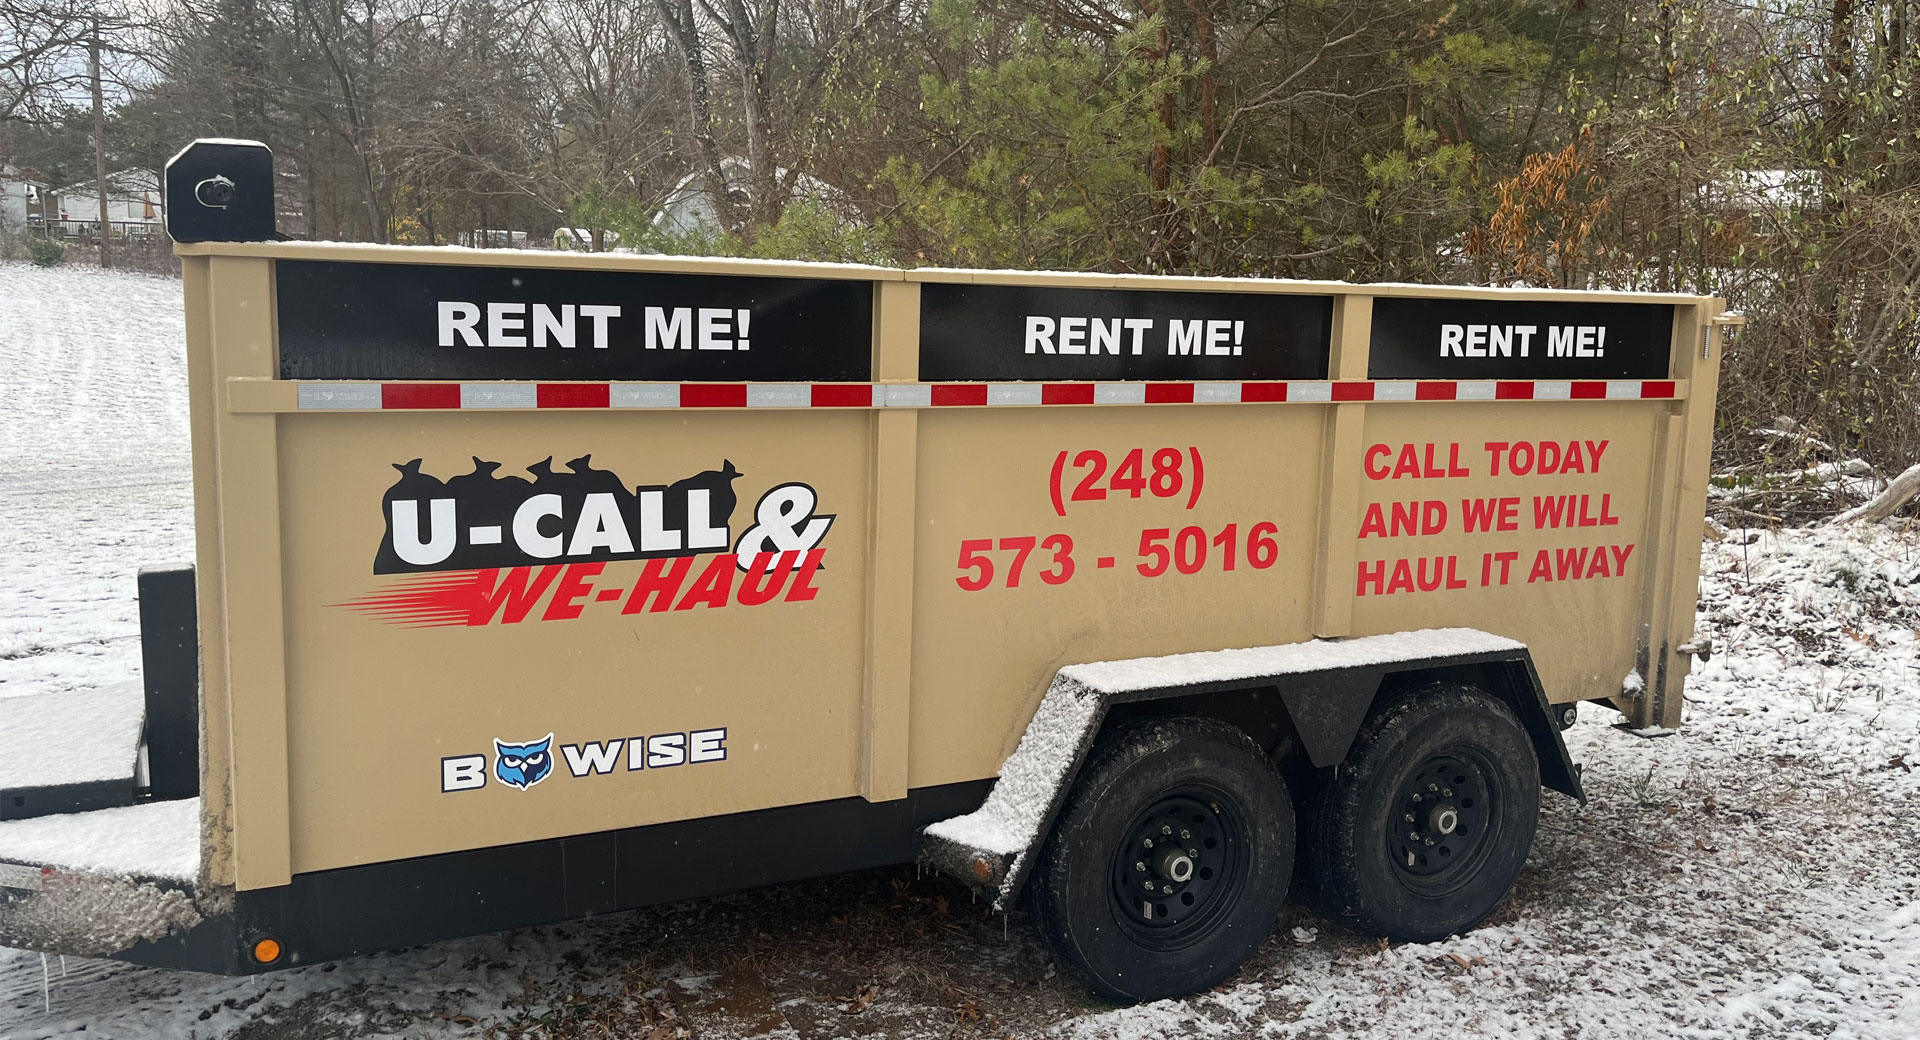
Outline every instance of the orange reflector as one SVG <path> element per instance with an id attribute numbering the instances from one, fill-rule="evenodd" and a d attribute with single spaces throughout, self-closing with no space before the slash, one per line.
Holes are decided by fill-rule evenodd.
<path id="1" fill-rule="evenodd" d="M 252 954 L 256 961 L 263 964 L 269 964 L 279 959 L 282 952 L 281 944 L 276 940 L 271 938 L 261 938 L 254 944 Z"/>

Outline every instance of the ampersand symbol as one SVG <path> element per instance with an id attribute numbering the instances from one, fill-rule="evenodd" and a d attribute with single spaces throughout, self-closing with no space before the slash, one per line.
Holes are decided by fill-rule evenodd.
<path id="1" fill-rule="evenodd" d="M 794 569 L 799 569 L 807 551 L 816 547 L 824 538 L 838 514 L 812 515 L 818 501 L 817 493 L 809 485 L 795 482 L 776 486 L 762 496 L 755 508 L 755 524 L 742 534 L 735 547 L 740 569 L 748 570 L 759 553 L 797 552 Z"/>

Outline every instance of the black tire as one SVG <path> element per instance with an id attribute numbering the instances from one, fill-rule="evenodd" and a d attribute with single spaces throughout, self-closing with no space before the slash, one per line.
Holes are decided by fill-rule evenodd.
<path id="1" fill-rule="evenodd" d="M 1233 975 L 1271 932 L 1287 895 L 1295 855 L 1295 814 L 1284 781 L 1267 753 L 1245 733 L 1215 718 L 1172 716 L 1139 721 L 1103 738 L 1090 756 L 1037 860 L 1027 892 L 1037 928 L 1062 962 L 1101 995 L 1124 1003 L 1202 992 Z M 1183 879 L 1179 860 L 1190 852 Z M 1160 891 L 1146 895 L 1149 879 Z"/>
<path id="2" fill-rule="evenodd" d="M 1386 703 L 1363 725 L 1346 760 L 1314 793 L 1304 838 L 1312 893 L 1323 912 L 1363 933 L 1407 941 L 1434 941 L 1465 931 L 1487 919 L 1507 893 L 1527 860 L 1536 828 L 1540 799 L 1539 765 L 1523 725 L 1505 705 L 1475 687 L 1447 684 L 1424 687 Z"/>

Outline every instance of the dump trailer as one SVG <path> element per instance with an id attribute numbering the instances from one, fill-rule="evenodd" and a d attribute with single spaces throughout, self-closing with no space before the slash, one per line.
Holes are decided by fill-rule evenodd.
<path id="1" fill-rule="evenodd" d="M 872 267 L 647 256 L 298 243 L 274 234 L 271 154 L 251 142 L 196 142 L 167 168 L 168 215 L 184 271 L 197 557 L 192 568 L 143 574 L 144 714 L 137 774 L 9 789 L 0 834 L 0 944 L 233 975 L 916 860 L 947 871 L 1006 911 L 1020 906 L 1063 963 L 1104 996 L 1130 1001 L 1198 991 L 1227 978 L 1270 932 L 1289 895 L 1368 935 L 1429 941 L 1471 928 L 1495 909 L 1527 858 L 1544 789 L 1585 797 L 1560 735 L 1581 701 L 1606 704 L 1642 728 L 1678 726 L 1690 654 L 1721 327 L 1736 322 L 1717 299 L 1675 295 Z"/>

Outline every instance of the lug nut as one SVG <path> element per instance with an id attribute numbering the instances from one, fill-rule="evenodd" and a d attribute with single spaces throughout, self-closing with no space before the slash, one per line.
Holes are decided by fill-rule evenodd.
<path id="1" fill-rule="evenodd" d="M 1162 887 L 1162 894 L 1171 894 L 1172 890 L 1171 885 L 1167 885 Z"/>
<path id="2" fill-rule="evenodd" d="M 1438 792 L 1439 788 L 1437 784 L 1430 782 L 1427 786 L 1427 790 L 1430 792 Z"/>
<path id="3" fill-rule="evenodd" d="M 1172 834 L 1172 828 L 1168 825 L 1163 825 L 1161 829 L 1161 833 L 1164 837 Z"/>
<path id="4" fill-rule="evenodd" d="M 1135 865 L 1136 872 L 1144 872 L 1146 868 L 1146 864 L 1142 861 L 1137 861 Z"/>
<path id="5" fill-rule="evenodd" d="M 1410 832 L 1408 835 L 1409 842 L 1417 843 L 1421 840 L 1418 834 Z"/>
<path id="6" fill-rule="evenodd" d="M 1190 831 L 1183 828 L 1179 833 L 1180 838 L 1183 840 L 1189 839 L 1191 835 Z"/>
<path id="7" fill-rule="evenodd" d="M 1154 885 L 1150 880 L 1144 884 L 1145 890 L 1150 893 L 1156 889 Z"/>
<path id="8" fill-rule="evenodd" d="M 1198 859 L 1198 853 L 1197 849 L 1186 849 L 1187 855 L 1191 858 Z"/>
<path id="9" fill-rule="evenodd" d="M 1152 839 L 1148 838 L 1143 840 L 1144 848 L 1150 849 L 1154 847 Z"/>
<path id="10" fill-rule="evenodd" d="M 1405 813 L 1403 816 L 1403 821 L 1409 823 L 1414 822 L 1415 818 L 1412 813 Z"/>
<path id="11" fill-rule="evenodd" d="M 1417 803 L 1422 800 L 1422 795 L 1418 793 L 1412 794 L 1412 801 Z"/>
<path id="12" fill-rule="evenodd" d="M 1424 843 L 1425 845 L 1430 847 L 1434 845 L 1435 843 L 1433 839 L 1426 839 Z"/>
<path id="13" fill-rule="evenodd" d="M 1445 797 L 1451 798 L 1454 795 L 1450 788 L 1446 788 L 1442 790 L 1441 794 Z"/>

